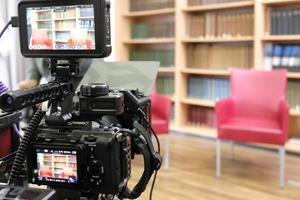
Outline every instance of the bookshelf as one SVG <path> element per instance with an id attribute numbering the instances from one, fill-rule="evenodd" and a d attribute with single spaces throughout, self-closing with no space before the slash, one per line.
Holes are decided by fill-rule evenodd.
<path id="1" fill-rule="evenodd" d="M 80 8 L 70 7 L 65 10 L 61 11 L 55 11 L 52 9 L 42 10 L 38 10 L 33 12 L 32 16 L 35 20 L 31 27 L 36 30 L 32 34 L 39 38 L 42 35 L 48 35 L 44 38 L 49 38 L 49 42 L 52 44 L 47 43 L 47 45 L 52 46 L 57 48 L 62 47 L 69 46 L 68 39 L 71 35 L 78 34 L 78 32 L 72 31 L 70 30 L 78 28 L 82 28 L 86 29 L 86 33 L 92 40 L 92 44 L 95 45 L 95 35 L 94 31 L 95 26 L 94 21 L 94 17 L 91 17 L 93 10 L 90 8 Z"/>
<path id="2" fill-rule="evenodd" d="M 272 10 L 288 9 L 289 7 L 298 8 L 300 14 L 300 0 L 254 0 L 228 1 L 224 0 L 220 1 L 208 1 L 202 0 L 207 4 L 203 5 L 196 4 L 197 0 L 174 0 L 173 7 L 135 11 L 130 10 L 130 2 L 135 0 L 125 0 L 123 5 L 117 5 L 116 11 L 117 33 L 116 41 L 117 47 L 117 61 L 127 61 L 131 59 L 130 52 L 134 49 L 150 48 L 155 50 L 162 49 L 166 46 L 170 49 L 174 49 L 174 66 L 162 67 L 159 71 L 159 77 L 174 77 L 174 86 L 172 94 L 165 94 L 172 99 L 175 115 L 172 125 L 172 129 L 176 131 L 193 134 L 194 135 L 215 138 L 217 134 L 215 128 L 201 124 L 194 124 L 189 121 L 191 108 L 201 108 L 209 110 L 213 110 L 215 106 L 215 101 L 226 96 L 217 89 L 211 89 L 215 92 L 208 94 L 198 94 L 199 98 L 192 97 L 189 93 L 189 82 L 191 78 L 200 78 L 200 82 L 219 87 L 229 78 L 231 68 L 264 69 L 269 69 L 265 64 L 267 59 L 266 50 L 267 45 L 272 44 L 280 44 L 284 45 L 295 44 L 299 44 L 300 50 L 300 33 L 291 35 L 287 34 L 272 34 Z M 174 37 L 160 38 L 132 38 L 131 31 L 133 25 L 138 22 L 167 21 L 171 19 L 174 20 L 175 28 Z M 290 137 L 300 137 L 300 105 L 294 105 L 293 105 L 290 111 L 291 120 L 290 129 Z M 298 71 L 289 71 L 288 76 L 289 87 L 299 87 L 299 104 L 300 104 L 300 70 Z M 234 63 L 226 62 L 226 58 L 233 55 L 238 55 L 231 59 L 241 58 Z M 192 33 L 193 28 L 196 27 L 193 23 L 198 24 L 203 30 L 198 29 Z M 291 99 L 290 94 L 294 90 L 290 90 L 287 95 L 287 99 Z M 293 104 L 298 101 L 298 97 L 291 100 Z M 222 60 L 215 59 L 223 56 Z M 193 56 L 191 52 L 197 52 Z M 235 27 L 230 25 L 235 23 Z M 294 144 L 292 150 L 295 151 Z M 226 26 L 222 26 L 224 22 Z M 244 24 L 248 24 L 246 28 Z M 298 150 L 300 153 L 300 146 Z"/>

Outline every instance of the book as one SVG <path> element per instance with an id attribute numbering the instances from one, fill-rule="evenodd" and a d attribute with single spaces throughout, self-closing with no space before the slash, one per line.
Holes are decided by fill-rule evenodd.
<path id="1" fill-rule="evenodd" d="M 141 23 L 136 23 L 131 26 L 131 38 L 134 39 L 138 39 L 157 38 L 171 38 L 175 36 L 175 26 L 174 21 L 170 21 L 170 22 L 151 22 L 145 23 L 147 22 Z"/>
<path id="2" fill-rule="evenodd" d="M 300 111 L 300 81 L 288 81 L 287 88 L 287 93 L 286 95 L 287 99 L 290 109 L 294 110 L 295 111 Z"/>
<path id="3" fill-rule="evenodd" d="M 237 2 L 246 1 L 244 0 L 188 0 L 188 5 L 191 6 L 200 5 L 204 5 L 217 4 L 224 3 Z"/>
<path id="4" fill-rule="evenodd" d="M 196 14 L 192 14 L 188 15 L 186 31 L 188 36 L 194 38 L 223 38 L 253 36 L 254 34 L 254 20 L 253 9 L 244 9 L 236 11 L 219 11 Z"/>
<path id="5" fill-rule="evenodd" d="M 265 69 L 277 69 L 282 68 L 286 69 L 291 72 L 299 72 L 300 70 L 300 44 L 277 44 L 267 43 L 264 49 L 264 64 Z"/>
<path id="6" fill-rule="evenodd" d="M 175 5 L 175 0 L 130 0 L 130 11 L 137 11 L 152 10 L 168 8 L 173 8 Z"/>
<path id="7" fill-rule="evenodd" d="M 215 128 L 216 126 L 216 122 L 214 110 L 210 108 L 208 108 L 197 106 L 189 106 L 188 109 L 188 123 L 190 126 L 201 127 L 208 127 Z"/>
<path id="8" fill-rule="evenodd" d="M 187 95 L 189 98 L 207 100 L 212 101 L 216 101 L 222 99 L 223 99 L 229 96 L 229 80 L 225 79 L 219 79 L 205 78 L 194 76 L 190 76 L 188 79 L 187 84 L 188 82 L 187 91 Z"/>
<path id="9" fill-rule="evenodd" d="M 300 8 L 298 7 L 293 6 L 293 7 L 272 8 L 271 13 L 271 34 L 274 35 L 295 35 L 300 34 L 300 30 L 299 26 L 300 20 Z"/>
<path id="10" fill-rule="evenodd" d="M 253 67 L 253 44 L 245 43 L 247 44 L 241 43 L 226 43 L 222 44 L 210 44 L 212 45 L 204 44 L 189 44 L 187 48 L 187 64 L 189 68 L 210 69 L 227 70 L 231 68 L 244 68 L 248 69 Z"/>
<path id="11" fill-rule="evenodd" d="M 144 50 L 134 49 L 130 51 L 130 60 L 133 61 L 159 61 L 161 67 L 174 67 L 175 65 L 175 54 L 174 49 L 166 50 Z"/>
<path id="12" fill-rule="evenodd" d="M 159 76 L 156 81 L 156 89 L 159 94 L 170 96 L 173 96 L 175 91 L 175 86 L 174 77 L 164 76 Z"/>

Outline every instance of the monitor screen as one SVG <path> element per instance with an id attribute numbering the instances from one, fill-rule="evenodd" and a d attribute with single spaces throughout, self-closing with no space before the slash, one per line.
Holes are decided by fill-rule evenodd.
<path id="1" fill-rule="evenodd" d="M 76 184 L 78 181 L 77 154 L 77 151 L 72 150 L 68 150 L 46 149 L 36 148 L 37 157 L 37 161 L 38 179 L 40 181 L 52 182 L 59 183 Z"/>
<path id="2" fill-rule="evenodd" d="M 86 4 L 84 5 L 54 6 L 50 7 L 30 7 L 26 8 L 27 29 L 28 41 L 28 49 L 31 50 L 95 50 L 95 21 L 94 4 Z"/>

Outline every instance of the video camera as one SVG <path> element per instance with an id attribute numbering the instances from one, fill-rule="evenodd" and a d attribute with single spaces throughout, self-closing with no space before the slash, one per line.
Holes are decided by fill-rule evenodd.
<path id="1" fill-rule="evenodd" d="M 138 90 L 121 90 L 111 89 L 104 83 L 83 84 L 77 93 L 75 83 L 79 78 L 80 67 L 79 58 L 102 58 L 108 56 L 111 51 L 110 20 L 110 0 L 70 0 L 66 1 L 58 0 L 24 0 L 19 3 L 18 9 L 19 17 L 13 18 L 12 25 L 20 27 L 21 52 L 26 57 L 34 57 L 49 58 L 50 63 L 49 69 L 55 81 L 31 89 L 6 92 L 0 96 L 0 108 L 8 113 L 12 113 L 23 108 L 43 102 L 42 108 L 36 111 L 23 137 L 15 157 L 10 173 L 9 184 L 21 185 L 20 175 L 24 165 L 25 156 L 27 165 L 27 179 L 29 183 L 48 186 L 56 190 L 56 199 L 66 199 L 73 200 L 83 197 L 87 199 L 98 199 L 100 195 L 107 199 L 116 196 L 121 199 L 126 198 L 134 199 L 139 197 L 146 187 L 154 172 L 156 173 L 160 168 L 162 161 L 160 154 L 155 149 L 150 136 L 154 132 L 151 126 L 151 100 Z M 127 185 L 131 175 L 131 161 L 136 154 L 142 154 L 144 159 L 144 173 L 132 191 Z"/>

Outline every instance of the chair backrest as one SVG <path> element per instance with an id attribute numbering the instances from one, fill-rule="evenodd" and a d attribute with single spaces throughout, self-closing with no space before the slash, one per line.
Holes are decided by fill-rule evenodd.
<path id="1" fill-rule="evenodd" d="M 251 70 L 236 70 L 232 70 L 230 80 L 231 96 L 234 101 L 234 111 L 236 116 L 244 117 L 267 118 L 277 118 L 278 116 L 279 102 L 285 99 L 286 89 L 287 74 L 286 70 L 261 71 Z"/>

